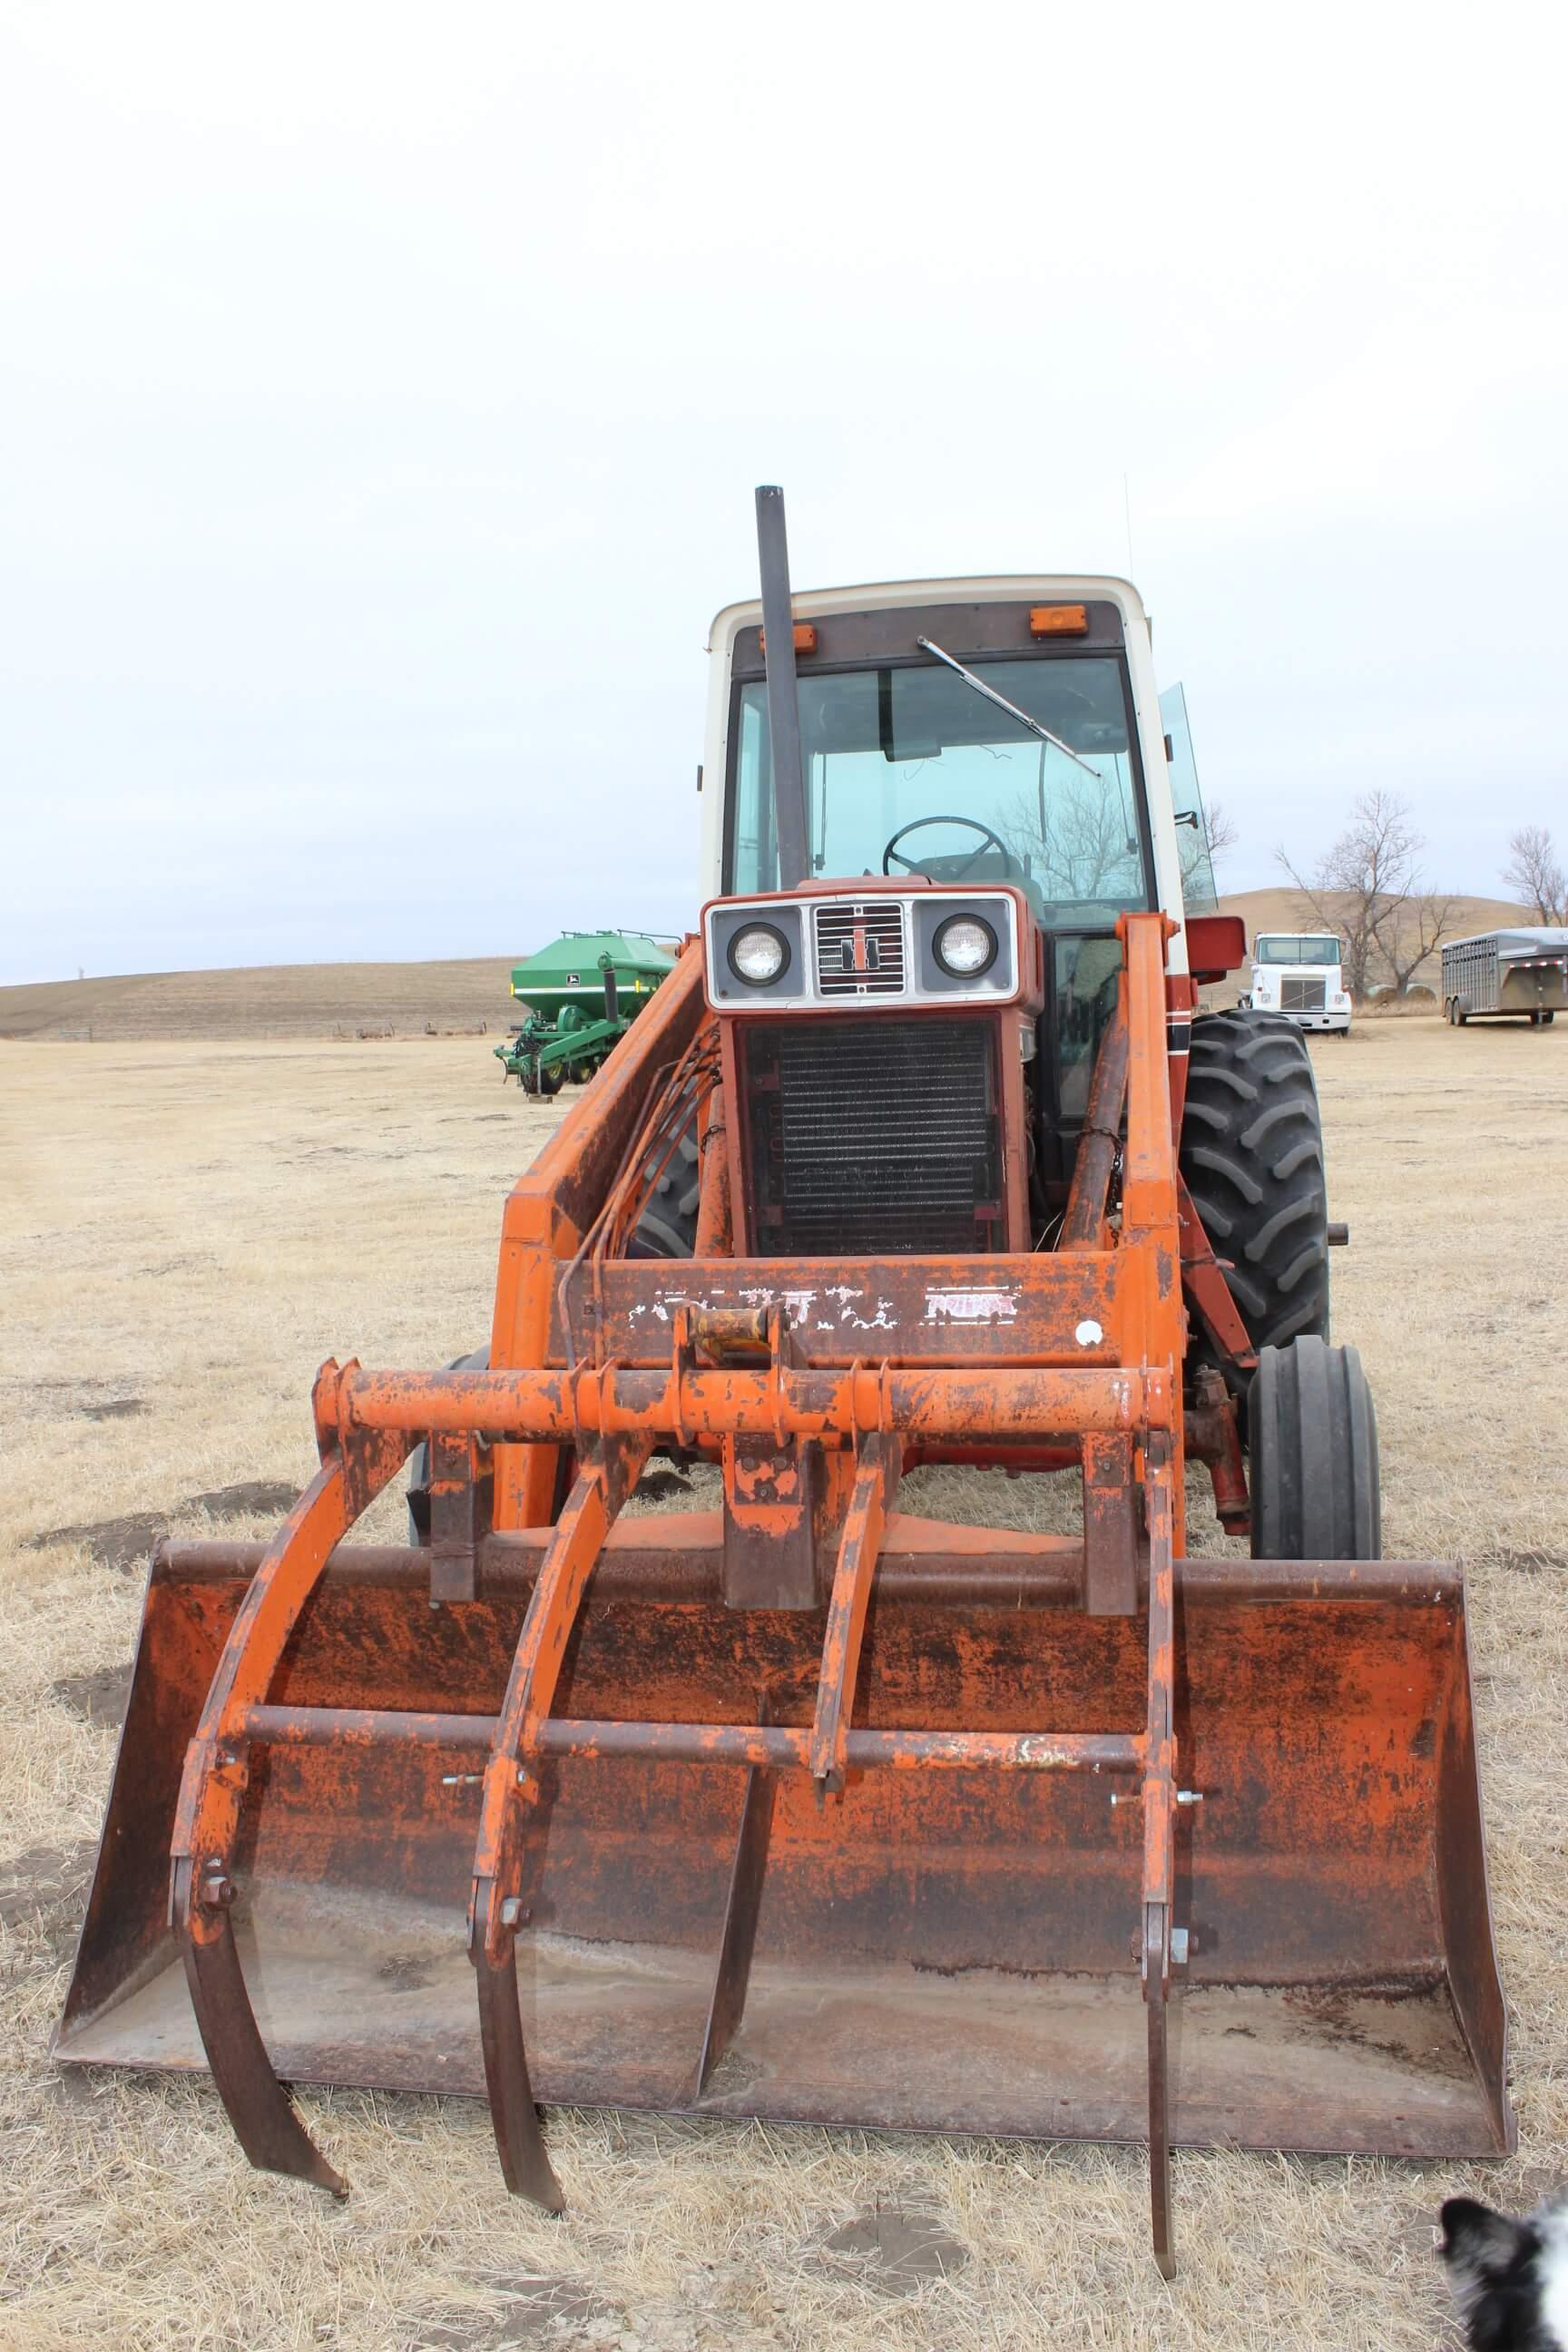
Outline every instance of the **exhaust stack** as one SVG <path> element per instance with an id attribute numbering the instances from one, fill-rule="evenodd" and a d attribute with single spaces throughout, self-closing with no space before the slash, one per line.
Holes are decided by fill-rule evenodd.
<path id="1" fill-rule="evenodd" d="M 765 654 L 770 745 L 779 866 L 779 887 L 791 889 L 808 877 L 809 856 L 784 494 L 779 486 L 758 486 L 755 494 Z"/>

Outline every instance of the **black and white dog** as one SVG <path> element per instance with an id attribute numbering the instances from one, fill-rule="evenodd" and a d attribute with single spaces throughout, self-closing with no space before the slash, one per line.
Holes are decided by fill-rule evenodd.
<path id="1" fill-rule="evenodd" d="M 1471 2352 L 1568 2352 L 1568 2194 L 1544 2201 L 1529 2218 L 1518 2221 L 1468 2198 L 1448 2199 L 1441 2209 L 1441 2231 L 1436 2236 Z"/>

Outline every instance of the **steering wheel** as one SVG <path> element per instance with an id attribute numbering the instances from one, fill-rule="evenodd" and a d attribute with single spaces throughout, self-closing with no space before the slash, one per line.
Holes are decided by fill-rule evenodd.
<path id="1" fill-rule="evenodd" d="M 915 831 L 930 826 L 942 824 L 961 826 L 982 835 L 981 843 L 956 874 L 946 878 L 956 880 L 966 878 L 987 846 L 993 846 L 1000 853 L 1008 874 L 1014 871 L 1014 860 L 1005 843 L 990 827 L 979 821 L 958 815 L 934 815 L 913 821 L 896 831 L 883 849 L 882 874 L 890 876 L 892 859 L 910 872 L 921 870 L 916 862 L 898 854 L 897 844 Z"/>

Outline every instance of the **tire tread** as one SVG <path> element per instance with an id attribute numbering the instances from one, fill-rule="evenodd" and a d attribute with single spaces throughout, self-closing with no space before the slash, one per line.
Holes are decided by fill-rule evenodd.
<path id="1" fill-rule="evenodd" d="M 1329 1328 L 1327 1204 L 1320 1112 L 1309 1051 L 1295 1024 L 1278 1016 L 1241 1009 L 1197 1016 L 1193 1027 L 1180 1151 L 1181 1168 L 1205 1232 L 1221 1257 L 1230 1261 L 1226 1276 L 1256 1349 L 1289 1345 L 1301 1337 L 1327 1338 Z"/>

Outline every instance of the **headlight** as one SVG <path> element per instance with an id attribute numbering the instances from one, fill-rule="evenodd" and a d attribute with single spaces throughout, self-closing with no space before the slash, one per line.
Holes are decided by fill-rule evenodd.
<path id="1" fill-rule="evenodd" d="M 789 945 L 782 931 L 771 924 L 754 923 L 736 932 L 729 944 L 727 960 L 734 976 L 747 985 L 761 987 L 768 985 L 778 978 L 789 963 Z"/>
<path id="2" fill-rule="evenodd" d="M 932 945 L 937 962 L 950 976 L 969 980 L 983 975 L 995 960 L 998 950 L 997 936 L 989 924 L 974 915 L 957 915 L 944 921 L 936 930 Z"/>

